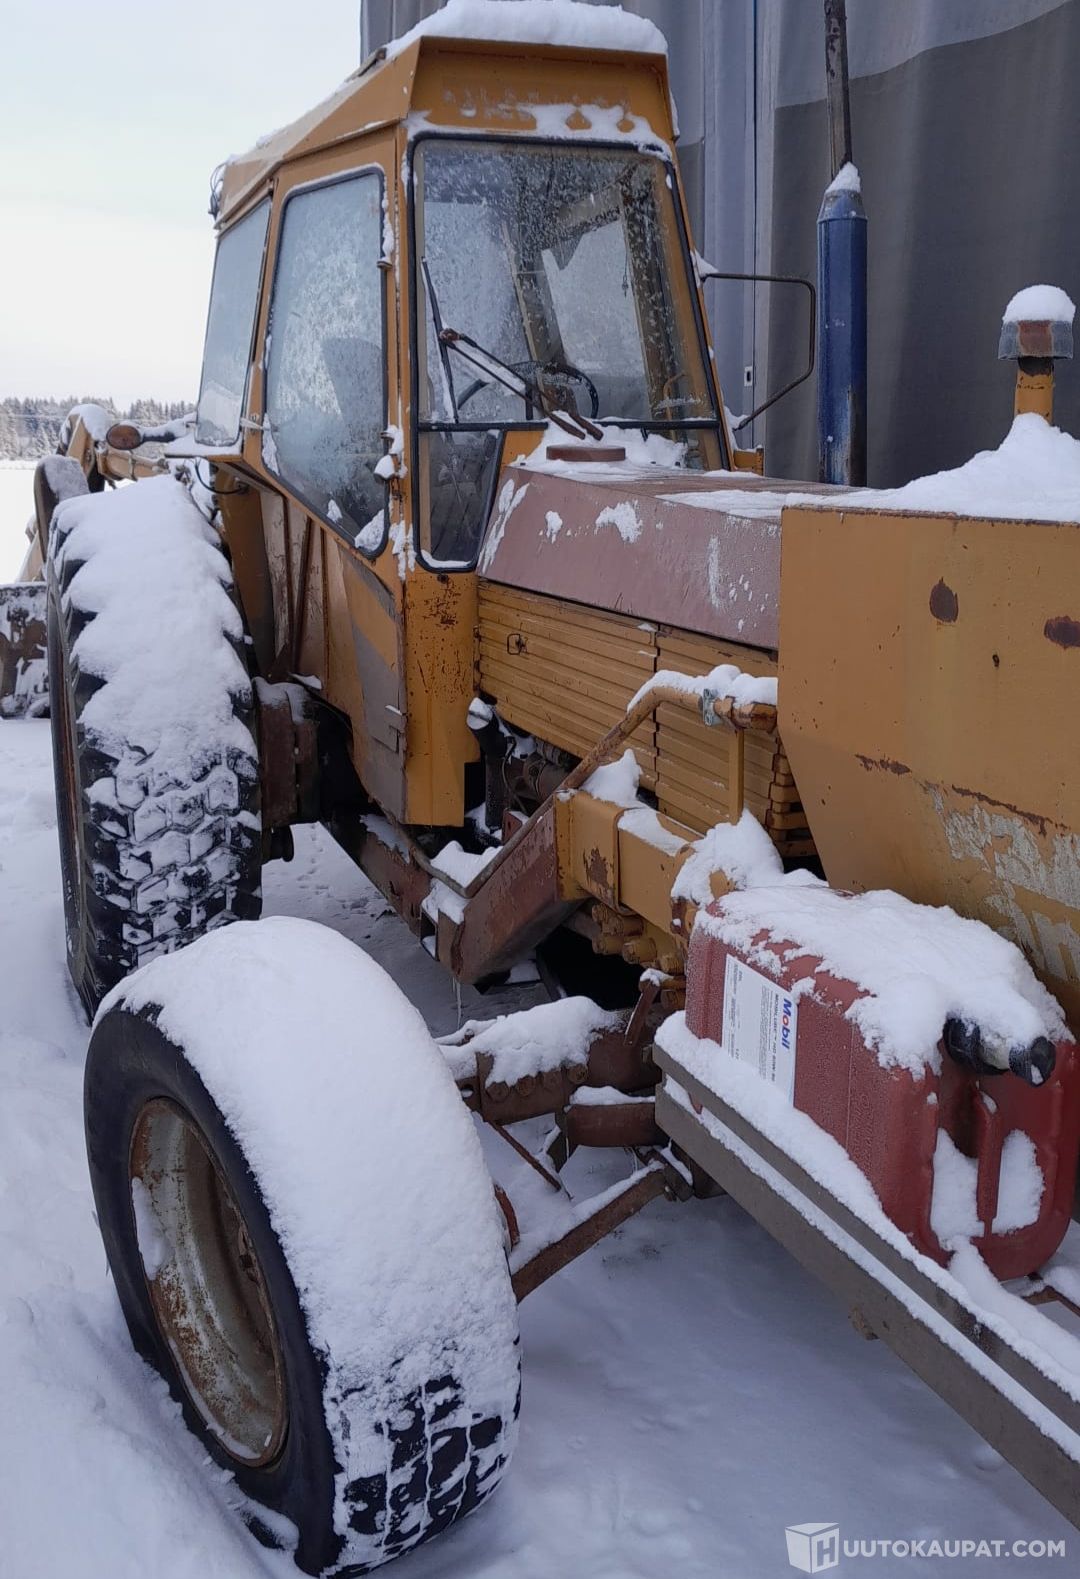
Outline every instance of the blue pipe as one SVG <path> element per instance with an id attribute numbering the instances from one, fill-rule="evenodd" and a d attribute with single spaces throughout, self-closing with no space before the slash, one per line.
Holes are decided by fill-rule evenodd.
<path id="1" fill-rule="evenodd" d="M 867 381 L 867 220 L 859 190 L 836 189 L 834 184 L 826 190 L 817 220 L 818 284 L 818 429 L 819 479 L 824 482 L 858 485 L 866 483 Z"/>

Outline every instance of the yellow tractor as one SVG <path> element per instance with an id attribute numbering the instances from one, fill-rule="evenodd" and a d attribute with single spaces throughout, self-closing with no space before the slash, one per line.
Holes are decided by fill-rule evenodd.
<path id="1" fill-rule="evenodd" d="M 314 111 L 221 168 L 212 193 L 218 240 L 195 428 L 149 435 L 84 414 L 37 480 L 69 970 L 95 1026 L 86 1068 L 86 1131 L 99 1220 L 128 1325 L 215 1459 L 236 1475 L 253 1526 L 291 1547 L 305 1572 L 363 1572 L 438 1532 L 487 1497 L 510 1457 L 518 1406 L 517 1300 L 649 1201 L 729 1190 L 1075 1520 L 1080 1520 L 1080 1383 L 977 1303 L 930 1208 L 934 1155 L 904 1165 L 904 1113 L 928 1114 L 980 1177 L 976 1229 L 1009 1277 L 1039 1273 L 1065 1232 L 1078 1150 L 1076 1060 L 1066 1022 L 1078 1024 L 1076 741 L 1063 695 L 1080 660 L 1080 526 L 879 511 L 825 489 L 764 481 L 760 454 L 735 448 L 716 377 L 678 167 L 665 57 L 654 29 L 596 8 L 572 41 L 456 38 L 431 26 L 369 61 Z M 262 863 L 291 855 L 293 825 L 321 821 L 454 978 L 485 986 L 534 954 L 553 1001 L 439 1047 L 379 968 L 324 928 L 258 917 Z M 507 1126 L 550 1114 L 551 1141 L 531 1163 L 551 1178 L 580 1146 L 623 1147 L 629 1176 L 548 1239 L 521 1233 L 512 1203 L 488 1181 L 472 1114 L 522 1148 Z M 821 924 L 846 906 L 878 958 L 947 917 L 950 981 L 919 1069 L 874 1057 L 879 987 Z M 867 1168 L 899 1151 L 900 1201 L 845 1192 L 774 1114 L 723 1081 L 743 1041 L 770 1054 L 752 1077 Z M 1007 1157 L 1027 1159 L 1029 1141 L 1047 1201 L 1025 1225 L 1002 1227 Z M 964 960 L 986 956 L 1013 997 L 977 1014 Z M 774 970 L 760 947 L 790 926 Z"/>

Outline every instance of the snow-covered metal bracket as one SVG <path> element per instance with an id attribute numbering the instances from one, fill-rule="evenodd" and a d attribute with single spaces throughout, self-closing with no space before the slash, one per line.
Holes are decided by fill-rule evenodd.
<path id="1" fill-rule="evenodd" d="M 48 704 L 46 646 L 46 589 L 43 581 L 0 586 L 0 718 L 35 717 L 45 713 Z"/>
<path id="2" fill-rule="evenodd" d="M 710 727 L 723 727 L 739 730 L 753 730 L 769 734 L 777 729 L 777 709 L 775 705 L 761 702 L 740 703 L 728 692 L 705 687 L 701 695 L 701 714 L 703 722 Z"/>
<path id="3" fill-rule="evenodd" d="M 608 1189 L 575 1205 L 566 1220 L 554 1227 L 522 1235 L 510 1257 L 512 1287 L 519 1302 L 557 1272 L 596 1244 L 655 1199 L 666 1195 L 669 1199 L 688 1198 L 691 1189 L 681 1172 L 660 1152 L 635 1153 L 638 1165 L 630 1176 Z"/>

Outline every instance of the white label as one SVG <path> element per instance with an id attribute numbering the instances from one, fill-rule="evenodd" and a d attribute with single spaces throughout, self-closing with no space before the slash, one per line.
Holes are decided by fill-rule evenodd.
<path id="1" fill-rule="evenodd" d="M 794 1091 L 797 1026 L 797 1003 L 791 994 L 764 975 L 728 954 L 725 969 L 722 1045 L 726 1052 L 751 1066 L 764 1078 L 778 1087 L 793 1102 Z"/>

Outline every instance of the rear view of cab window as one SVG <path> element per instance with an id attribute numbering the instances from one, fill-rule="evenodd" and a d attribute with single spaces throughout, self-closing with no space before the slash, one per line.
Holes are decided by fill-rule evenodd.
<path id="1" fill-rule="evenodd" d="M 249 368 L 263 254 L 270 206 L 267 200 L 220 237 L 214 269 L 197 414 L 196 439 L 203 445 L 232 445 L 238 439 Z"/>

